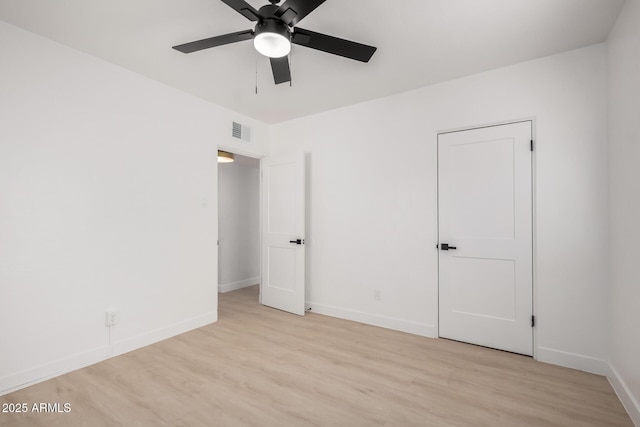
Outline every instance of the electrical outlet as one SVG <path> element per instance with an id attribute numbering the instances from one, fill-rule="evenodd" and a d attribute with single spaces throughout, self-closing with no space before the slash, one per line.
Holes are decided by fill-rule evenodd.
<path id="1" fill-rule="evenodd" d="M 110 310 L 105 313 L 105 326 L 111 326 L 117 324 L 119 320 L 119 311 L 115 310 Z"/>
<path id="2" fill-rule="evenodd" d="M 377 301 L 381 301 L 381 291 L 379 289 L 375 289 L 374 292 L 374 299 Z"/>

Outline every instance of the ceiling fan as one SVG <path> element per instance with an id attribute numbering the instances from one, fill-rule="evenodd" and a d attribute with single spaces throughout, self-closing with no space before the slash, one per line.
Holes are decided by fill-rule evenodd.
<path id="1" fill-rule="evenodd" d="M 220 0 L 251 21 L 258 22 L 253 30 L 247 30 L 221 35 L 175 46 L 172 48 L 184 53 L 190 53 L 218 46 L 248 40 L 253 38 L 255 47 L 258 52 L 270 58 L 275 84 L 292 81 L 288 58 L 292 43 L 367 63 L 378 48 L 300 28 L 294 26 L 302 19 L 322 4 L 326 0 L 286 0 L 282 5 L 278 6 L 279 0 L 269 0 L 270 4 L 264 5 L 257 10 L 244 0 Z"/>

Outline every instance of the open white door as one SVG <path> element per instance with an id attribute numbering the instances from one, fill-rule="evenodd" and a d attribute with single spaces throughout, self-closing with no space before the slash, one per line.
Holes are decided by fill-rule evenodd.
<path id="1" fill-rule="evenodd" d="M 438 135 L 439 248 L 439 336 L 528 355 L 533 355 L 532 313 L 532 190 L 531 121 L 515 123 Z"/>
<path id="2" fill-rule="evenodd" d="M 304 152 L 288 155 L 280 155 L 261 159 L 262 223 L 262 259 L 261 304 L 303 316 L 305 309 L 305 183 Z"/>

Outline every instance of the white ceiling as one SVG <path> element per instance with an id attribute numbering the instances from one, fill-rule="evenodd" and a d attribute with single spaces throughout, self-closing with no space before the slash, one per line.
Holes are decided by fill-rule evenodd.
<path id="1" fill-rule="evenodd" d="M 292 84 L 274 85 L 268 60 L 255 52 L 251 40 L 185 55 L 170 48 L 174 45 L 222 34 L 253 28 L 254 24 L 218 0 L 0 0 L 0 19 L 210 101 L 267 123 L 275 123 L 420 87 L 604 41 L 625 0 L 328 0 L 297 25 L 303 28 L 376 46 L 378 50 L 368 64 L 350 60 L 294 45 L 291 56 Z M 247 0 L 256 9 L 268 0 Z"/>

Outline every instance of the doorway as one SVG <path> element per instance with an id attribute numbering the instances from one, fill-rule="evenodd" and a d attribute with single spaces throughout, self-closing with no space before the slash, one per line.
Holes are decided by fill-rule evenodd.
<path id="1" fill-rule="evenodd" d="M 303 152 L 286 153 L 257 159 L 227 152 L 218 151 L 218 273 L 219 292 L 223 293 L 259 284 L 259 303 L 267 306 L 299 315 L 305 315 L 305 188 L 306 184 L 305 165 L 305 156 Z"/>
<path id="2" fill-rule="evenodd" d="M 233 162 L 225 163 L 218 163 L 218 290 L 220 294 L 260 284 L 260 160 L 237 154 L 233 154 Z"/>
<path id="3" fill-rule="evenodd" d="M 438 141 L 439 336 L 447 338 L 527 355 L 533 355 L 533 277 L 532 120 L 440 134 Z"/>

